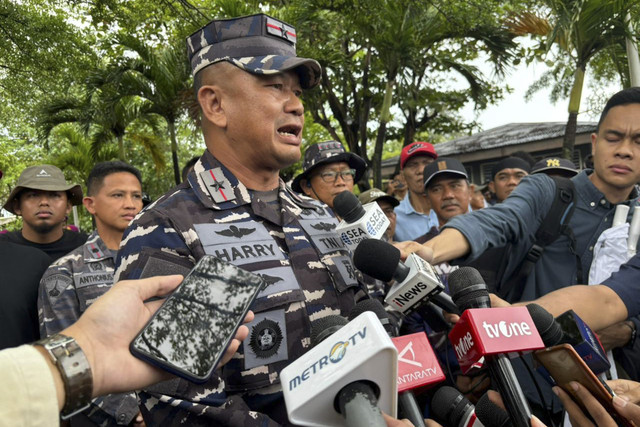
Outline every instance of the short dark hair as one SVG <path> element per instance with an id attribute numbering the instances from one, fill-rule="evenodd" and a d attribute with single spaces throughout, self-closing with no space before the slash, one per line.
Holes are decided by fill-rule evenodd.
<path id="1" fill-rule="evenodd" d="M 87 179 L 87 195 L 92 196 L 96 194 L 102 186 L 105 177 L 115 173 L 126 172 L 136 176 L 142 187 L 142 180 L 140 171 L 131 165 L 121 161 L 107 161 L 105 162 L 100 162 L 94 165 Z"/>
<path id="2" fill-rule="evenodd" d="M 614 107 L 624 105 L 633 104 L 637 103 L 640 104 L 640 87 L 631 87 L 620 91 L 613 95 L 607 102 L 601 114 L 598 124 L 596 128 L 596 133 L 598 133 L 601 125 L 610 110 Z"/>

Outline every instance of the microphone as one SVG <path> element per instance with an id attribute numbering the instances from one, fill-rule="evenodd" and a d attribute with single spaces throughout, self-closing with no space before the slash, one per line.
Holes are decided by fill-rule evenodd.
<path id="1" fill-rule="evenodd" d="M 397 382 L 400 417 L 408 418 L 415 427 L 424 426 L 424 417 L 411 390 L 444 381 L 445 377 L 425 333 L 419 333 L 398 337 L 397 328 L 393 327 L 395 323 L 378 300 L 368 299 L 357 303 L 350 314 L 350 318 L 358 316 L 361 312 L 370 311 L 375 313 L 387 331 L 398 351 L 398 371 Z"/>
<path id="2" fill-rule="evenodd" d="M 365 312 L 343 326 L 345 319 L 335 316 L 323 321 L 317 320 L 312 323 L 313 348 L 283 369 L 280 375 L 288 417 L 292 424 L 322 426 L 386 426 L 380 410 L 396 418 L 397 394 L 397 351 L 381 323 L 373 312 Z"/>
<path id="3" fill-rule="evenodd" d="M 490 308 L 489 293 L 482 277 L 476 269 L 469 267 L 462 267 L 449 275 L 449 285 L 454 301 L 463 312 L 459 322 L 453 327 L 449 335 L 462 371 L 465 374 L 477 367 L 484 365 L 488 367 L 492 381 L 497 387 L 502 397 L 508 412 L 515 426 L 522 427 L 530 426 L 531 411 L 511 364 L 505 354 L 516 356 L 522 352 L 545 348 L 526 307 L 518 307 Z"/>
<path id="4" fill-rule="evenodd" d="M 591 370 L 597 375 L 610 369 L 611 365 L 601 344 L 597 337 L 586 323 L 574 312 L 570 310 L 555 318 L 545 309 L 537 304 L 531 303 L 526 306 L 536 327 L 537 328 L 544 343 L 547 348 L 563 344 L 570 344 Z M 549 374 L 545 370 L 541 372 L 546 379 L 550 380 Z M 555 385 L 552 380 L 550 384 Z"/>
<path id="5" fill-rule="evenodd" d="M 351 251 L 355 250 L 359 243 L 366 239 L 379 239 L 383 237 L 386 230 L 390 224 L 389 220 L 376 202 L 372 202 L 363 206 L 354 194 L 348 191 L 344 191 L 335 196 L 333 203 L 333 208 L 337 215 L 342 218 L 336 229 L 336 231 L 345 245 Z"/>
<path id="6" fill-rule="evenodd" d="M 508 415 L 505 411 L 490 400 L 487 393 L 484 393 L 475 405 L 475 413 L 479 421 L 486 427 L 510 427 L 513 425 Z"/>
<path id="7" fill-rule="evenodd" d="M 459 310 L 448 295 L 442 292 L 444 288 L 439 276 L 432 266 L 416 254 L 411 254 L 407 257 L 406 264 L 400 261 L 400 251 L 392 245 L 384 241 L 368 239 L 361 242 L 356 248 L 353 255 L 353 263 L 361 272 L 384 282 L 388 282 L 395 278 L 396 282 L 387 293 L 384 301 L 395 310 L 405 314 L 416 309 L 424 302 L 431 301 L 439 307 L 451 313 L 460 314 Z"/>
<path id="8" fill-rule="evenodd" d="M 431 406 L 435 419 L 447 426 L 456 427 L 484 427 L 484 424 L 478 419 L 474 405 L 467 399 L 455 388 L 448 386 L 443 386 L 436 391 L 431 400 Z"/>

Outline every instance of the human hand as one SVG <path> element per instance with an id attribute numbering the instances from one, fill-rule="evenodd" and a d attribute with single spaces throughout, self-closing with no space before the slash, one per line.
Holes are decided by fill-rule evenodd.
<path id="1" fill-rule="evenodd" d="M 623 399 L 636 404 L 640 402 L 640 383 L 635 381 L 619 379 L 617 380 L 611 380 L 606 382 L 614 392 L 614 393 Z"/>
<path id="2" fill-rule="evenodd" d="M 231 342 L 220 362 L 217 367 L 219 368 L 228 362 L 237 351 L 241 343 L 249 334 L 249 330 L 247 326 L 241 325 L 238 330 L 234 338 Z M 243 322 L 244 323 L 250 323 L 255 317 L 253 312 L 249 311 Z"/>
<path id="3" fill-rule="evenodd" d="M 407 419 L 403 419 L 401 420 L 394 418 L 387 414 L 383 412 L 382 414 L 387 425 L 387 427 L 414 427 L 412 423 Z"/>
<path id="4" fill-rule="evenodd" d="M 406 260 L 410 253 L 415 253 L 422 258 L 428 262 L 431 262 L 433 259 L 433 250 L 429 247 L 423 245 L 414 241 L 406 241 L 402 242 L 396 242 L 392 244 L 401 251 L 401 260 Z"/>
<path id="5" fill-rule="evenodd" d="M 574 391 L 576 398 L 579 399 L 595 422 L 595 424 L 591 421 L 576 402 L 563 390 L 559 387 L 554 387 L 553 390 L 559 397 L 569 416 L 572 425 L 578 427 L 590 427 L 594 426 L 603 427 L 613 427 L 619 425 L 596 398 L 584 387 L 575 381 L 569 384 Z M 626 400 L 619 396 L 615 396 L 612 401 L 614 408 L 620 416 L 630 421 L 636 425 L 640 424 L 640 407 L 637 405 Z"/>
<path id="6" fill-rule="evenodd" d="M 632 329 L 624 323 L 628 321 L 622 321 L 624 322 L 619 322 L 604 329 L 598 330 L 597 333 L 599 339 L 605 351 L 609 351 L 615 348 L 621 347 L 627 344 L 631 338 L 632 334 Z"/>

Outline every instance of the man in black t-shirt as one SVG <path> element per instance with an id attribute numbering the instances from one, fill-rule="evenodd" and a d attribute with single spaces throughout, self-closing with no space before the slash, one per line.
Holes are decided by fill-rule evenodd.
<path id="1" fill-rule="evenodd" d="M 84 243 L 87 237 L 85 233 L 78 233 L 63 229 L 64 223 L 73 205 L 78 205 L 82 203 L 82 190 L 80 185 L 67 183 L 61 170 L 53 165 L 37 165 L 25 169 L 20 176 L 17 184 L 9 196 L 4 206 L 6 210 L 22 217 L 24 226 L 21 230 L 0 235 L 0 241 L 6 240 L 21 245 L 30 246 L 44 251 L 49 257 L 52 262 Z"/>

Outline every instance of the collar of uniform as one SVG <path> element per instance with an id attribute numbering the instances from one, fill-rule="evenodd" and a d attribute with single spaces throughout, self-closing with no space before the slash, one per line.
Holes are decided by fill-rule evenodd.
<path id="1" fill-rule="evenodd" d="M 289 185 L 284 185 L 284 192 L 291 201 L 291 202 L 300 207 L 307 209 L 322 209 L 318 205 L 318 201 L 310 197 L 303 195 L 292 190 Z M 281 181 L 281 190 L 283 185 Z"/>
<path id="2" fill-rule="evenodd" d="M 98 261 L 102 260 L 106 258 L 115 258 L 111 252 L 106 246 L 98 234 L 97 230 L 92 232 L 83 246 L 83 256 L 84 262 L 91 262 Z"/>
<path id="3" fill-rule="evenodd" d="M 594 172 L 593 169 L 585 169 L 579 173 L 579 174 L 572 178 L 574 182 L 577 193 L 582 197 L 589 209 L 594 210 L 599 206 L 601 206 L 610 209 L 614 207 L 614 205 L 608 201 L 604 195 L 594 185 L 589 178 L 589 175 Z M 638 193 L 637 188 L 634 187 L 628 200 L 621 203 L 628 204 L 638 199 Z"/>
<path id="4" fill-rule="evenodd" d="M 190 185 L 201 202 L 206 207 L 217 210 L 225 210 L 251 203 L 251 197 L 247 188 L 220 162 L 207 150 L 205 152 L 196 163 L 187 177 Z M 233 190 L 234 199 L 220 203 L 214 200 L 207 189 L 201 175 L 204 171 L 216 169 L 220 168 L 226 180 Z"/>

